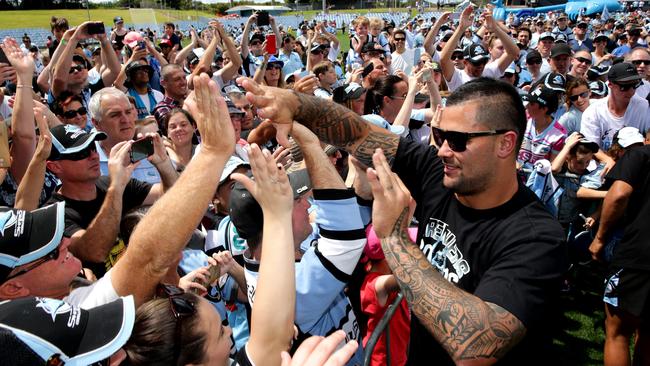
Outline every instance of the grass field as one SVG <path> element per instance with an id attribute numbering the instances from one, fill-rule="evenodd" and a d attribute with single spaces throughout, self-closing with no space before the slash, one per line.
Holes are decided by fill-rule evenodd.
<path id="1" fill-rule="evenodd" d="M 0 29 L 25 28 L 40 27 L 48 29 L 51 16 L 66 17 L 71 25 L 76 25 L 88 20 L 88 12 L 85 10 L 36 10 L 32 11 L 0 11 Z M 112 26 L 114 17 L 119 15 L 123 17 L 126 23 L 131 23 L 131 16 L 128 9 L 90 9 L 90 19 L 93 20 L 103 21 L 107 26 Z M 195 16 L 213 17 L 213 14 L 209 13 L 192 11 L 164 10 L 155 10 L 156 20 L 158 22 L 182 20 L 188 20 Z"/>

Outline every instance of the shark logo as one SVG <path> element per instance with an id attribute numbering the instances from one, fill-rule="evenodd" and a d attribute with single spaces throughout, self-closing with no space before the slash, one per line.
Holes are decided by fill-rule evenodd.
<path id="1" fill-rule="evenodd" d="M 0 236 L 4 236 L 5 231 L 16 224 L 18 218 L 16 214 L 12 211 L 10 211 L 12 210 L 1 213 L 0 214 L 0 226 L 2 226 L 2 231 L 0 232 Z"/>
<path id="2" fill-rule="evenodd" d="M 556 75 L 553 79 L 553 83 L 554 83 L 558 85 L 562 85 L 564 84 L 564 80 L 562 76 L 560 75 Z"/>
<path id="3" fill-rule="evenodd" d="M 58 315 L 70 313 L 71 309 L 70 305 L 61 300 L 46 298 L 37 298 L 38 303 L 35 308 L 39 308 L 43 309 L 43 311 L 51 316 L 53 322 L 55 322 L 57 314 Z"/>

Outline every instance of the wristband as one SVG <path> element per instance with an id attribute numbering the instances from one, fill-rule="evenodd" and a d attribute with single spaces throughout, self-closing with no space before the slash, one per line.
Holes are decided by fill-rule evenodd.
<path id="1" fill-rule="evenodd" d="M 63 39 L 60 41 L 60 45 L 62 46 L 66 46 L 65 45 L 67 42 L 67 40 Z"/>

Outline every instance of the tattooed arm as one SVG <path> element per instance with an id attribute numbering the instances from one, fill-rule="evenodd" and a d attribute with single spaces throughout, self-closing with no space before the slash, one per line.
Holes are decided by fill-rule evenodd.
<path id="1" fill-rule="evenodd" d="M 526 332 L 524 325 L 513 315 L 498 305 L 487 302 L 455 286 L 443 278 L 433 267 L 422 252 L 409 238 L 407 228 L 410 221 L 409 208 L 410 193 L 396 175 L 392 173 L 385 158 L 380 151 L 373 155 L 375 169 L 369 171 L 368 175 L 375 199 L 373 207 L 373 223 L 387 260 L 413 312 L 432 335 L 459 365 L 491 365 L 501 358 L 522 339 Z"/>
<path id="2" fill-rule="evenodd" d="M 396 153 L 399 141 L 399 136 L 367 122 L 357 114 L 340 105 L 324 99 L 287 90 L 257 85 L 249 78 L 241 78 L 237 80 L 249 92 L 248 97 L 250 101 L 258 107 L 258 113 L 261 118 L 272 119 L 278 132 L 278 141 L 282 142 L 282 133 L 289 133 L 293 120 L 307 127 L 315 133 L 318 137 L 322 141 L 346 150 L 367 166 L 372 164 L 372 154 L 376 148 L 382 148 L 391 163 Z"/>

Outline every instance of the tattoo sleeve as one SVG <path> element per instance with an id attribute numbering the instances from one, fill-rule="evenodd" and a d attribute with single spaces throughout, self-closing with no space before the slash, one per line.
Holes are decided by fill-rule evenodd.
<path id="1" fill-rule="evenodd" d="M 524 326 L 514 315 L 497 305 L 485 302 L 479 298 L 458 288 L 443 278 L 433 267 L 420 250 L 410 239 L 407 232 L 408 208 L 405 208 L 393 228 L 391 235 L 380 240 L 387 260 L 412 310 L 419 320 L 451 356 L 457 364 L 471 360 L 484 360 L 488 362 L 500 359 L 515 345 L 522 339 L 526 331 Z"/>
<path id="2" fill-rule="evenodd" d="M 376 148 L 381 148 L 391 165 L 394 159 L 399 141 L 399 136 L 379 127 L 374 126 L 352 111 L 336 103 L 320 98 L 300 93 L 296 93 L 299 102 L 299 106 L 294 117 L 297 121 L 312 130 L 320 140 L 341 148 L 352 154 L 363 163 L 372 167 L 372 156 Z"/>

